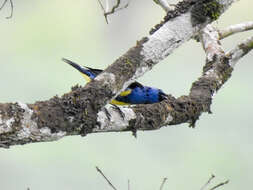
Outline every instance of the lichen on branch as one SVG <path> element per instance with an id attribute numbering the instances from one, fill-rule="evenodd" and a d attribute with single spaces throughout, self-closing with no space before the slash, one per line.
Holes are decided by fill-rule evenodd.
<path id="1" fill-rule="evenodd" d="M 207 61 L 202 76 L 193 84 L 189 95 L 176 98 L 169 96 L 167 100 L 154 104 L 115 109 L 104 107 L 131 83 L 169 55 L 178 47 L 195 36 L 209 23 L 216 19 L 214 12 L 223 13 L 234 0 L 226 0 L 218 1 L 221 7 L 212 4 L 207 6 L 207 11 L 203 11 L 204 22 L 192 23 L 193 10 L 197 10 L 199 1 L 195 0 L 186 0 L 177 4 L 175 10 L 169 11 L 163 21 L 153 30 L 149 36 L 143 38 L 139 41 L 123 55 L 93 80 L 84 87 L 76 86 L 69 92 L 60 97 L 56 96 L 46 101 L 39 101 L 32 104 L 12 103 L 0 104 L 0 146 L 7 147 L 13 145 L 44 141 L 50 141 L 58 139 L 68 135 L 85 135 L 91 133 L 117 131 L 155 130 L 167 125 L 174 125 L 187 122 L 193 127 L 202 112 L 209 112 L 213 94 L 221 87 L 231 75 L 232 70 L 232 63 L 238 60 L 232 59 L 222 52 L 208 53 L 210 48 L 205 49 L 211 61 Z M 215 2 L 207 0 L 199 2 L 203 5 L 208 2 Z M 214 47 L 219 43 L 211 43 Z M 202 42 L 204 42 L 206 37 L 202 37 Z M 248 52 L 251 46 L 244 46 L 249 47 Z"/>

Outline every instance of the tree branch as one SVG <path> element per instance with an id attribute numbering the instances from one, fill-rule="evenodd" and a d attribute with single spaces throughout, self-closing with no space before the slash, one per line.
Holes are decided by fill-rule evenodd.
<path id="1" fill-rule="evenodd" d="M 251 50 L 252 50 L 253 46 L 253 36 L 248 38 L 247 39 L 240 43 L 233 49 L 226 53 L 226 56 L 230 58 L 231 59 L 231 63 L 230 63 L 233 68 L 240 58 L 241 58 Z"/>
<path id="2" fill-rule="evenodd" d="M 99 132 L 122 131 L 151 130 L 157 129 L 167 125 L 173 125 L 188 122 L 193 127 L 201 113 L 206 111 L 210 112 L 210 108 L 212 96 L 225 82 L 230 76 L 233 69 L 230 65 L 231 60 L 222 54 L 218 60 L 213 55 L 204 67 L 203 75 L 193 84 L 189 95 L 176 98 L 169 96 L 167 100 L 157 104 L 141 105 L 133 107 L 124 107 L 120 108 L 121 112 L 110 107 L 106 108 L 103 107 L 115 97 L 133 81 L 141 76 L 159 62 L 167 57 L 175 49 L 194 36 L 209 23 L 216 19 L 222 13 L 235 1 L 233 0 L 186 0 L 177 4 L 175 10 L 169 11 L 164 19 L 161 23 L 151 30 L 150 35 L 137 42 L 136 46 L 132 48 L 117 60 L 102 73 L 84 87 L 74 86 L 72 91 L 60 97 L 56 96 L 46 101 L 35 102 L 34 104 L 12 103 L 0 104 L 0 144 L 4 147 L 8 147 L 11 145 L 24 144 L 33 142 L 50 141 L 56 140 L 68 135 L 85 135 L 89 133 Z"/>
<path id="3" fill-rule="evenodd" d="M 251 20 L 250 22 L 246 22 L 230 26 L 224 29 L 219 31 L 220 39 L 220 40 L 230 36 L 231 35 L 241 32 L 248 31 L 248 30 L 252 30 L 253 28 L 253 23 Z"/>

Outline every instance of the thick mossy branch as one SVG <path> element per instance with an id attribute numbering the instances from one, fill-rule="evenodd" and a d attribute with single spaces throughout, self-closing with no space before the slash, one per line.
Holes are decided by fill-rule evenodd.
<path id="1" fill-rule="evenodd" d="M 207 62 L 203 70 L 203 75 L 197 81 L 193 83 L 189 96 L 182 96 L 178 98 L 169 95 L 167 100 L 154 104 L 141 105 L 129 108 L 122 108 L 113 110 L 99 112 L 99 118 L 93 111 L 94 109 L 92 104 L 87 104 L 91 107 L 86 106 L 86 104 L 82 104 L 79 94 L 83 92 L 84 89 L 78 86 L 74 87 L 71 92 L 60 97 L 55 97 L 47 101 L 39 102 L 29 105 L 29 108 L 19 103 L 12 104 L 0 104 L 1 113 L 0 122 L 0 146 L 7 147 L 11 145 L 35 142 L 55 140 L 67 135 L 83 135 L 95 132 L 124 131 L 151 130 L 155 130 L 167 125 L 175 125 L 183 123 L 189 123 L 193 128 L 201 113 L 206 112 L 210 112 L 210 106 L 212 102 L 212 96 L 230 77 L 233 70 L 227 58 L 220 59 L 215 59 L 211 62 Z M 5 127 L 1 126 L 5 123 Z M 93 95 L 91 90 L 90 94 Z"/>
<path id="2" fill-rule="evenodd" d="M 82 105 L 91 104 L 89 108 L 94 108 L 92 112 L 91 109 L 86 110 L 89 113 L 96 113 L 122 90 L 126 88 L 132 81 L 141 76 L 155 65 L 166 57 L 177 47 L 178 47 L 186 41 L 197 34 L 200 29 L 204 27 L 207 23 L 212 21 L 225 10 L 225 6 L 218 1 L 212 0 L 185 0 L 176 4 L 176 9 L 168 12 L 162 23 L 151 32 L 152 33 L 149 37 L 145 37 L 138 41 L 135 47 L 132 48 L 126 53 L 118 59 L 94 80 L 87 85 L 84 89 L 90 89 L 85 93 L 80 93 L 80 100 Z M 184 14 L 190 13 L 191 17 L 194 17 L 193 11 L 198 12 L 204 6 L 205 10 L 201 16 L 207 18 L 205 23 L 199 21 L 198 26 L 194 23 L 189 24 L 193 19 L 187 20 L 188 18 Z M 227 7 L 234 1 L 232 0 L 222 1 L 227 3 Z M 177 29 L 178 26 L 177 39 L 173 35 Z M 169 24 L 169 22 L 175 22 L 172 29 Z M 180 30 L 184 35 L 180 36 L 179 34 Z M 93 98 L 89 100 L 89 95 L 92 95 Z M 95 90 L 90 94 L 88 91 Z M 88 108 L 82 106 L 83 110 Z M 83 90 L 81 91 L 85 92 L 87 91 Z M 101 97 L 101 99 L 97 99 Z M 188 27 L 190 28 L 183 28 Z"/>
<path id="3" fill-rule="evenodd" d="M 193 127 L 195 122 L 203 111 L 209 111 L 213 93 L 230 77 L 231 70 L 228 63 L 228 67 L 218 65 L 219 60 L 212 63 L 208 63 L 203 75 L 198 81 L 194 83 L 189 96 L 183 96 L 177 99 L 169 95 L 168 99 L 160 103 L 149 105 L 142 105 L 131 108 L 120 108 L 121 111 L 116 111 L 112 109 L 107 110 L 104 106 L 108 103 L 132 82 L 149 70 L 156 64 L 164 59 L 178 47 L 193 37 L 197 35 L 199 31 L 215 18 L 213 15 L 215 11 L 222 12 L 235 0 L 222 0 L 222 10 L 216 9 L 210 0 L 201 1 L 195 0 L 185 0 L 176 5 L 176 9 L 174 11 L 169 11 L 163 22 L 152 31 L 150 36 L 143 38 L 137 44 L 118 59 L 93 80 L 84 87 L 74 87 L 71 92 L 65 94 L 61 97 L 54 97 L 49 100 L 37 102 L 29 105 L 20 103 L 12 104 L 0 104 L 0 146 L 6 147 L 16 144 L 23 144 L 33 142 L 50 141 L 55 140 L 67 135 L 84 135 L 95 132 L 138 130 L 151 130 L 158 129 L 163 126 L 189 122 Z M 207 2 L 206 11 L 203 13 L 207 18 L 205 22 L 192 23 L 193 9 L 197 10 L 196 6 L 200 2 L 204 6 Z"/>
<path id="4" fill-rule="evenodd" d="M 213 94 L 217 92 L 220 88 L 231 76 L 233 69 L 229 64 L 229 62 L 227 58 L 223 56 L 221 60 L 219 60 L 219 64 L 217 64 L 217 59 L 212 62 L 207 62 L 203 70 L 203 76 L 199 78 L 196 82 L 193 83 L 190 94 L 190 97 L 195 100 L 200 104 L 203 106 L 203 111 L 207 111 L 207 112 L 211 113 L 210 106 L 212 102 L 212 98 Z M 208 72 L 215 72 L 215 77 L 212 75 L 207 75 Z"/>

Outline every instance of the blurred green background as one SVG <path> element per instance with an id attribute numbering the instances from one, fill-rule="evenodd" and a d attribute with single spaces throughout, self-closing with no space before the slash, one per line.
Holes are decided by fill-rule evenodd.
<path id="1" fill-rule="evenodd" d="M 105 181 L 95 170 L 95 166 L 99 166 L 118 189 L 127 189 L 127 180 L 130 179 L 132 190 L 142 189 L 149 190 L 158 189 L 164 176 L 169 178 L 164 189 L 184 190 L 189 189 L 200 189 L 212 173 L 217 176 L 215 183 L 230 178 L 230 183 L 222 189 L 236 190 L 252 188 L 253 152 L 253 145 L 252 98 L 253 88 L 252 84 L 253 56 L 252 52 L 238 62 L 232 77 L 216 95 L 212 105 L 213 115 L 203 114 L 198 122 L 195 129 L 188 128 L 186 124 L 175 126 L 166 127 L 156 131 L 138 132 L 138 139 L 134 138 L 130 132 L 120 133 L 93 134 L 83 138 L 79 136 L 67 137 L 55 142 L 30 144 L 23 146 L 15 146 L 8 150 L 0 149 L 0 169 L 1 189 L 20 190 L 28 187 L 32 190 L 52 190 L 111 189 Z M 101 8 L 96 0 L 19 0 L 14 0 L 14 15 L 12 19 L 4 19 L 11 13 L 7 5 L 0 13 L 0 51 L 1 59 L 0 68 L 1 102 L 11 102 L 20 101 L 30 103 L 40 100 L 45 100 L 57 94 L 61 95 L 69 91 L 70 87 L 78 83 L 84 85 L 84 81 L 79 73 L 60 60 L 64 57 L 90 67 L 105 68 L 136 43 L 136 41 L 147 35 L 150 28 L 159 23 L 165 13 L 151 0 L 133 0 L 128 8 L 109 17 L 109 26 L 105 22 Z M 179 48 L 170 56 L 151 71 L 138 80 L 147 85 L 158 87 L 176 96 L 187 94 L 192 82 L 200 76 L 205 56 L 200 44 L 194 41 L 190 41 Z M 252 8 L 253 1 L 246 0 L 235 3 L 215 24 L 221 28 L 233 24 L 253 20 Z M 227 50 L 248 36 L 252 35 L 252 31 L 231 37 L 223 41 L 224 46 Z"/>

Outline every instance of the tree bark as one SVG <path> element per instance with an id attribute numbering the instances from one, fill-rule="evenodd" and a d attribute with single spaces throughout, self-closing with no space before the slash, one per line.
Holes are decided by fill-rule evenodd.
<path id="1" fill-rule="evenodd" d="M 46 101 L 38 101 L 33 104 L 15 103 L 6 103 L 0 104 L 0 146 L 7 148 L 12 145 L 17 145 L 35 142 L 52 141 L 56 140 L 68 135 L 85 135 L 90 133 L 118 131 L 133 131 L 134 133 L 138 130 L 154 130 L 169 125 L 174 125 L 187 122 L 193 127 L 202 112 L 211 112 L 210 107 L 213 96 L 230 77 L 236 61 L 253 48 L 250 43 L 252 39 L 248 39 L 249 43 L 243 42 L 244 46 L 237 46 L 237 49 L 226 54 L 222 49 L 219 43 L 220 35 L 212 26 L 205 27 L 210 23 L 218 18 L 235 0 L 184 0 L 176 5 L 174 10 L 169 10 L 161 23 L 157 25 L 150 31 L 150 35 L 141 39 L 137 44 L 120 57 L 111 65 L 93 80 L 84 87 L 77 86 L 73 87 L 71 92 L 65 94 L 61 97 L 56 96 Z M 107 104 L 131 83 L 173 52 L 173 50 L 192 38 L 199 35 L 207 55 L 206 63 L 204 67 L 202 76 L 194 82 L 190 91 L 189 95 L 176 98 L 169 95 L 167 100 L 154 104 L 141 105 L 130 107 L 125 107 L 115 108 Z M 241 55 L 237 54 L 240 49 Z M 238 59 L 233 59 L 237 56 Z M 205 28 L 201 33 L 200 31 Z"/>

